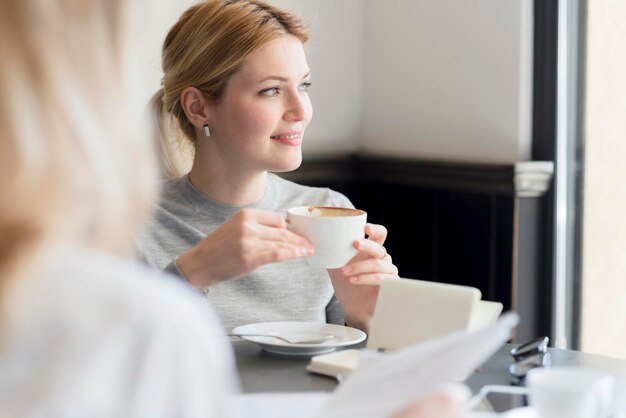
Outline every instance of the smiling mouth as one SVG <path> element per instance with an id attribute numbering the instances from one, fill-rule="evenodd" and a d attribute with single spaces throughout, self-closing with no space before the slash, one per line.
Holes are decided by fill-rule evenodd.
<path id="1" fill-rule="evenodd" d="M 270 136 L 270 138 L 275 139 L 286 139 L 291 140 L 296 139 L 300 137 L 300 136 L 299 132 L 298 134 L 286 135 L 276 135 Z"/>

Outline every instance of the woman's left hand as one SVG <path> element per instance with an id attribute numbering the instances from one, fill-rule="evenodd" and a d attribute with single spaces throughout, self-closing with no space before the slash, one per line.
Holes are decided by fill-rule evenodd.
<path id="1" fill-rule="evenodd" d="M 364 227 L 367 238 L 355 241 L 354 246 L 360 252 L 342 268 L 328 270 L 337 297 L 343 308 L 347 324 L 354 327 L 359 328 L 367 332 L 369 328 L 369 323 L 373 313 L 381 282 L 383 278 L 398 278 L 398 270 L 383 245 L 387 236 L 387 230 L 384 226 L 369 223 Z"/>

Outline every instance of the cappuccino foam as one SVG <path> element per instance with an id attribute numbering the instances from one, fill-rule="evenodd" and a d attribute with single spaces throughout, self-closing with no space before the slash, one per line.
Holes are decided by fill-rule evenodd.
<path id="1" fill-rule="evenodd" d="M 307 209 L 310 216 L 315 217 L 341 217 L 358 216 L 366 213 L 357 209 L 337 207 L 312 206 Z"/>

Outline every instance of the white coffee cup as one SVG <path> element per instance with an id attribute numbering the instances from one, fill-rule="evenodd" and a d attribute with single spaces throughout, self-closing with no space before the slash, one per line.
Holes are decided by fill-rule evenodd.
<path id="1" fill-rule="evenodd" d="M 311 242 L 315 249 L 314 255 L 307 259 L 310 265 L 329 269 L 340 268 L 347 264 L 358 252 L 354 246 L 354 241 L 365 237 L 364 231 L 367 218 L 366 212 L 357 209 L 347 208 L 316 206 L 302 206 L 292 208 L 287 211 L 287 215 L 290 225 L 290 230 L 306 238 Z"/>
<path id="2" fill-rule="evenodd" d="M 547 368 L 536 368 L 529 371 L 526 377 L 526 383 L 529 389 L 529 402 L 537 411 L 542 418 L 607 418 L 611 412 L 614 383 L 614 378 L 610 374 L 594 369 L 582 367 L 549 367 Z"/>

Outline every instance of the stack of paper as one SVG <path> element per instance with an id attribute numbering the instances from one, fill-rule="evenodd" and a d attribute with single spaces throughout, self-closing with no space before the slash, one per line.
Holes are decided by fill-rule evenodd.
<path id="1" fill-rule="evenodd" d="M 495 325 L 473 332 L 463 331 L 388 353 L 382 353 L 364 350 L 359 365 L 338 388 L 316 417 L 333 418 L 349 418 L 356 417 L 385 418 L 442 385 L 456 379 L 459 375 L 478 367 L 499 349 L 503 343 L 510 339 L 513 328 L 517 325 L 518 319 L 517 314 L 505 314 Z"/>
<path id="2" fill-rule="evenodd" d="M 355 349 L 349 349 L 326 354 L 318 355 L 311 358 L 310 362 L 306 369 L 311 372 L 336 378 L 340 381 L 359 365 L 361 359 L 362 351 Z"/>

